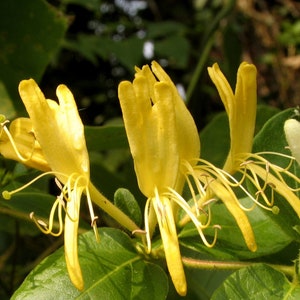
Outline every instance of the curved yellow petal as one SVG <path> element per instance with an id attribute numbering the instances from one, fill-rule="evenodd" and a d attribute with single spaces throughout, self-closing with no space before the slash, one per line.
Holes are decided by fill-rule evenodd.
<path id="1" fill-rule="evenodd" d="M 200 152 L 200 143 L 197 129 L 193 119 L 180 96 L 175 86 L 169 77 L 157 63 L 153 61 L 152 66 L 152 71 L 146 64 L 142 69 L 136 68 L 135 78 L 133 83 L 126 81 L 120 83 L 118 93 L 123 114 L 123 117 L 137 176 L 140 189 L 148 198 L 153 197 L 155 186 L 160 191 L 166 191 L 166 187 L 171 187 L 181 192 L 183 185 L 183 178 L 180 173 L 180 162 L 183 160 L 190 161 L 194 164 L 194 159 L 198 157 Z"/>
<path id="2" fill-rule="evenodd" d="M 72 94 L 66 86 L 60 85 L 57 89 L 57 94 L 59 99 L 60 105 L 52 101 L 46 100 L 42 92 L 34 80 L 30 79 L 21 81 L 19 85 L 19 92 L 28 113 L 32 122 L 33 129 L 37 139 L 43 151 L 44 156 L 52 170 L 57 173 L 70 174 L 76 172 L 81 175 L 86 174 L 87 179 L 89 176 L 89 160 L 85 141 L 83 124 L 78 113 L 77 107 Z M 58 175 L 58 177 L 64 184 L 67 178 Z"/>
<path id="3" fill-rule="evenodd" d="M 77 244 L 79 216 L 80 202 L 80 195 L 78 195 L 79 191 L 72 191 L 77 194 L 74 198 L 67 202 L 66 208 L 66 212 L 64 234 L 64 239 L 65 257 L 67 269 L 71 280 L 75 287 L 79 290 L 84 290 L 84 283 L 81 268 L 79 263 L 78 254 L 78 246 Z"/>
<path id="4" fill-rule="evenodd" d="M 232 174 L 239 168 L 236 160 L 236 156 L 241 153 L 246 153 L 251 152 L 255 125 L 257 101 L 257 95 L 256 76 L 257 73 L 255 65 L 242 62 L 238 70 L 235 94 L 234 94 L 228 82 L 216 63 L 212 67 L 208 68 L 208 72 L 218 91 L 227 113 L 229 120 L 231 144 L 230 145 L 230 151 L 223 168 L 227 172 Z"/>
<path id="5" fill-rule="evenodd" d="M 210 182 L 209 186 L 215 195 L 221 200 L 232 215 L 236 221 L 241 231 L 248 249 L 254 252 L 257 250 L 257 245 L 255 239 L 254 233 L 252 227 L 246 214 L 240 206 L 238 205 L 236 197 L 233 192 L 228 191 L 221 183 L 216 180 Z"/>
<path id="6" fill-rule="evenodd" d="M 156 213 L 157 218 L 165 253 L 166 260 L 169 272 L 173 283 L 175 288 L 179 295 L 185 296 L 187 291 L 187 287 L 186 280 L 180 253 L 179 245 L 174 218 L 170 201 L 168 198 L 157 195 L 152 200 L 153 206 Z"/>

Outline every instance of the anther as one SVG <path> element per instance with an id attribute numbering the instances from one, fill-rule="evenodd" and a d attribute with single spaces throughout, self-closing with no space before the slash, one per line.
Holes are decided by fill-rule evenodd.
<path id="1" fill-rule="evenodd" d="M 145 235 L 146 233 L 146 231 L 141 229 L 138 229 L 134 230 L 130 233 L 133 235 L 137 234 L 141 234 Z"/>
<path id="2" fill-rule="evenodd" d="M 47 228 L 47 224 L 43 221 L 39 219 L 36 219 L 34 215 L 34 212 L 32 212 L 29 214 L 30 218 L 31 219 L 35 221 L 40 225 L 46 228 Z"/>
<path id="3" fill-rule="evenodd" d="M 39 224 L 44 227 L 47 228 L 47 224 L 43 221 L 41 219 L 37 219 L 38 224 Z"/>
<path id="4" fill-rule="evenodd" d="M 221 225 L 216 224 L 212 226 L 215 230 L 216 229 L 221 230 L 222 229 Z"/>
<path id="5" fill-rule="evenodd" d="M 240 164 L 241 167 L 252 163 L 255 161 L 251 160 L 247 160 L 249 161 L 245 161 Z"/>
<path id="6" fill-rule="evenodd" d="M 91 227 L 97 226 L 96 225 L 96 221 L 98 218 L 98 216 L 94 216 L 94 217 L 91 222 Z"/>
<path id="7" fill-rule="evenodd" d="M 274 183 L 270 182 L 266 183 L 273 189 L 276 189 L 276 185 Z"/>

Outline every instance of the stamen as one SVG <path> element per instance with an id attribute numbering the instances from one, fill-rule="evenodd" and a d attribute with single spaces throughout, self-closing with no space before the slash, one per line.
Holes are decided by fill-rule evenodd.
<path id="1" fill-rule="evenodd" d="M 101 242 L 100 241 L 100 237 L 98 231 L 96 219 L 97 221 L 98 217 L 99 216 L 95 216 L 91 221 L 91 226 L 93 229 L 96 239 L 97 243 Z"/>
<path id="2" fill-rule="evenodd" d="M 18 188 L 14 190 L 10 191 L 5 190 L 5 191 L 2 192 L 2 197 L 7 200 L 9 200 L 13 194 L 17 193 L 25 189 L 32 184 L 41 178 L 48 175 L 54 175 L 57 173 L 50 171 L 48 172 L 46 172 L 39 175 L 35 178 L 29 182 Z"/>
<path id="3" fill-rule="evenodd" d="M 88 206 L 91 218 L 91 225 L 93 228 L 95 235 L 97 243 L 98 241 L 99 243 L 100 239 L 99 235 L 96 221 L 98 218 L 98 216 L 95 216 L 91 199 L 89 191 L 88 187 L 87 189 L 86 187 L 85 191 L 87 199 Z"/>
<path id="4" fill-rule="evenodd" d="M 30 215 L 30 217 L 35 223 L 40 230 L 45 234 L 50 234 L 57 237 L 57 236 L 61 235 L 61 234 L 63 230 L 62 209 L 61 208 L 59 197 L 57 197 L 57 198 L 51 209 L 51 211 L 49 217 L 49 225 L 46 224 L 43 220 L 35 218 L 34 213 L 35 212 L 31 212 Z M 58 206 L 57 214 L 58 216 L 59 228 L 57 232 L 53 232 L 54 222 L 54 216 L 57 206 Z"/>
<path id="5" fill-rule="evenodd" d="M 145 235 L 146 233 L 146 231 L 141 229 L 138 229 L 134 230 L 130 233 L 133 235 L 137 234 L 141 234 Z"/>
<path id="6" fill-rule="evenodd" d="M 39 219 L 37 219 L 37 221 L 41 226 L 46 227 L 47 227 L 46 223 L 43 221 Z M 33 219 L 33 214 L 32 217 Z"/>
<path id="7" fill-rule="evenodd" d="M 150 235 L 149 220 L 150 205 L 152 201 L 152 198 L 148 198 L 146 202 L 144 213 L 145 226 L 146 238 L 146 244 L 147 242 L 146 249 L 146 253 L 149 254 L 150 254 L 151 250 L 151 239 Z"/>
<path id="8" fill-rule="evenodd" d="M 203 232 L 203 229 L 207 228 L 210 224 L 211 220 L 211 214 L 209 206 L 208 209 L 208 219 L 206 223 L 207 224 L 202 224 L 194 214 L 191 208 L 178 192 L 170 188 L 167 189 L 171 192 L 168 194 L 174 202 L 175 202 L 183 209 L 193 222 L 198 231 L 199 234 L 203 242 L 206 246 L 210 248 L 214 246 L 216 242 L 217 238 L 217 228 L 220 226 L 214 227 L 212 227 L 216 229 L 213 242 L 211 243 L 208 242 Z"/>

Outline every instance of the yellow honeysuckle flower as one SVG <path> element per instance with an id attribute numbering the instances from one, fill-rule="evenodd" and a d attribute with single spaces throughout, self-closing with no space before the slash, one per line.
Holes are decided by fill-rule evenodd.
<path id="1" fill-rule="evenodd" d="M 238 69 L 235 93 L 232 91 L 230 85 L 216 63 L 208 69 L 209 75 L 216 86 L 229 118 L 231 144 L 229 154 L 223 168 L 224 173 L 228 178 L 227 182 L 234 186 L 238 183 L 229 175 L 238 172 L 244 175 L 239 183 L 240 185 L 246 178 L 251 181 L 257 190 L 257 192 L 254 197 L 248 194 L 254 201 L 255 203 L 268 210 L 278 211 L 277 207 L 272 207 L 274 203 L 274 192 L 276 192 L 286 199 L 300 218 L 300 209 L 298 197 L 293 193 L 293 189 L 287 185 L 282 175 L 282 173 L 299 182 L 299 179 L 288 170 L 289 166 L 284 168 L 271 163 L 264 157 L 267 155 L 276 155 L 288 157 L 279 153 L 251 153 L 252 147 L 255 124 L 257 100 L 256 97 L 256 69 L 254 65 L 243 62 Z M 235 205 L 231 212 L 234 216 L 240 228 L 243 232 L 244 222 L 240 218 L 241 209 L 247 210 L 245 207 Z M 270 200 L 266 195 L 266 190 L 271 189 L 272 198 Z M 265 205 L 259 202 L 260 197 L 267 204 Z M 251 250 L 255 251 L 256 245 L 252 249 L 248 246 Z M 261 178 L 263 183 L 259 182 Z M 227 205 L 227 201 L 223 202 Z"/>
<path id="2" fill-rule="evenodd" d="M 92 225 L 97 233 L 94 213 L 88 191 L 89 181 L 89 159 L 84 136 L 84 128 L 78 113 L 76 103 L 70 90 L 64 85 L 59 85 L 57 89 L 59 104 L 55 101 L 46 99 L 33 79 L 20 81 L 19 92 L 30 118 L 17 119 L 10 125 L 10 132 L 5 131 L 7 140 L 0 148 L 1 154 L 8 158 L 12 158 L 30 166 L 43 170 L 51 170 L 47 173 L 53 174 L 60 181 L 56 181 L 62 192 L 57 198 L 51 212 L 48 226 L 40 220 L 36 220 L 32 214 L 31 216 L 43 232 L 58 235 L 62 233 L 62 209 L 66 211 L 64 235 L 65 256 L 70 278 L 74 285 L 81 291 L 84 287 L 82 274 L 78 259 L 77 236 L 79 217 L 80 200 L 83 192 L 86 193 L 92 219 Z M 57 208 L 60 227 L 57 233 L 53 232 L 53 216 Z M 3 196 L 8 198 L 20 189 L 10 192 L 4 191 Z M 38 154 L 43 164 L 39 165 L 35 164 Z"/>
<path id="3" fill-rule="evenodd" d="M 222 169 L 231 174 L 235 172 L 240 167 L 235 157 L 241 153 L 250 153 L 252 149 L 253 137 L 254 133 L 257 105 L 256 68 L 254 65 L 243 62 L 240 66 L 237 73 L 237 79 L 236 88 L 234 93 L 225 77 L 216 63 L 211 67 L 208 68 L 208 72 L 219 93 L 220 96 L 223 103 L 229 119 L 231 143 L 230 144 L 230 150 L 226 161 Z"/>
<path id="4" fill-rule="evenodd" d="M 184 186 L 185 176 L 181 171 L 183 161 L 192 166 L 197 162 L 193 159 L 200 157 L 200 142 L 196 126 L 193 119 L 180 96 L 174 84 L 158 63 L 152 62 L 151 69 L 147 64 L 141 69 L 137 68 L 133 83 L 126 81 L 120 83 L 118 93 L 123 114 L 124 121 L 131 152 L 133 157 L 139 188 L 148 199 L 145 208 L 145 227 L 147 242 L 147 251 L 151 252 L 151 236 L 157 221 L 160 230 L 168 268 L 176 290 L 181 295 L 186 295 L 186 281 L 181 258 L 175 222 L 177 208 L 181 207 L 190 217 L 193 221 L 205 243 L 210 246 L 201 231 L 208 225 L 200 222 L 184 199 L 180 195 Z"/>
<path id="5" fill-rule="evenodd" d="M 186 175 L 189 186 L 196 204 L 194 210 L 202 206 L 202 203 L 213 196 L 217 196 L 224 204 L 236 221 L 242 233 L 247 246 L 252 251 L 256 251 L 257 247 L 253 230 L 251 225 L 245 212 L 252 210 L 255 205 L 259 205 L 265 209 L 278 213 L 278 207 L 274 206 L 274 192 L 278 193 L 286 199 L 300 217 L 300 212 L 299 199 L 295 194 L 293 188 L 289 187 L 284 178 L 283 174 L 299 182 L 299 180 L 289 169 L 292 161 L 288 156 L 278 153 L 251 153 L 254 133 L 257 101 L 256 96 L 256 69 L 254 65 L 243 62 L 238 69 L 235 93 L 234 94 L 228 82 L 217 64 L 208 68 L 208 72 L 218 91 L 227 113 L 229 120 L 231 144 L 229 153 L 222 169 L 217 168 L 208 162 L 201 159 L 198 160 L 198 164 L 192 168 L 186 164 Z M 278 155 L 290 159 L 290 164 L 284 168 L 271 163 L 264 157 L 268 155 Z M 255 204 L 248 208 L 243 206 L 233 191 L 237 188 L 241 189 L 247 197 L 248 196 Z M 252 183 L 256 190 L 254 195 L 251 194 L 242 186 L 246 179 Z M 188 222 L 190 217 L 188 215 L 178 223 L 182 226 Z M 238 180 L 232 176 L 236 173 L 240 173 L 242 178 Z M 197 193 L 201 197 L 198 201 L 196 197 Z M 197 187 L 195 192 L 193 186 Z M 261 198 L 265 204 L 261 203 Z"/>
<path id="6" fill-rule="evenodd" d="M 89 158 L 84 135 L 84 127 L 80 118 L 74 98 L 70 90 L 64 85 L 59 85 L 56 92 L 60 104 L 52 100 L 47 100 L 33 79 L 20 81 L 19 92 L 30 118 L 19 118 L 12 122 L 9 131 L 6 126 L 6 122 L 2 115 L 1 120 L 2 129 L 0 137 L 0 152 L 4 157 L 16 160 L 29 166 L 47 172 L 42 174 L 27 184 L 13 191 L 3 191 L 3 198 L 8 199 L 15 193 L 23 189 L 44 175 L 53 174 L 56 178 L 56 182 L 61 191 L 51 210 L 48 225 L 43 221 L 36 219 L 32 212 L 31 217 L 44 233 L 56 236 L 61 235 L 63 228 L 62 214 L 65 210 L 64 238 L 65 256 L 67 268 L 71 281 L 77 289 L 83 290 L 84 283 L 78 258 L 77 237 L 79 217 L 80 202 L 83 192 L 86 196 L 91 218 L 91 225 L 94 230 L 97 240 L 99 240 L 97 227 L 91 199 L 105 211 L 118 221 L 122 225 L 132 231 L 140 230 L 126 215 L 107 200 L 90 182 L 90 175 Z M 56 210 L 58 215 L 59 229 L 54 233 L 54 217 Z"/>

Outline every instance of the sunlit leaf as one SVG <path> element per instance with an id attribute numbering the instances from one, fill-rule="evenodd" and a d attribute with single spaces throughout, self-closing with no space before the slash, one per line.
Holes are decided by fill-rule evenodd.
<path id="1" fill-rule="evenodd" d="M 292 283 L 281 273 L 266 265 L 254 265 L 237 271 L 227 278 L 223 284 L 216 290 L 211 299 L 214 300 L 232 300 L 249 299 L 256 300 L 267 299 L 278 300 L 287 299 L 285 300 L 299 299 L 300 295 L 300 288 L 296 283 Z"/>
<path id="2" fill-rule="evenodd" d="M 83 292 L 78 291 L 71 283 L 67 274 L 63 250 L 64 249 L 60 249 L 48 257 L 30 273 L 18 290 L 14 294 L 11 299 L 13 300 L 40 299 L 46 300 L 59 299 L 126 299 L 145 299 L 154 300 L 165 299 L 168 291 L 168 284 L 166 275 L 160 267 L 144 260 L 135 250 L 129 237 L 119 230 L 110 228 L 104 228 L 100 230 L 100 243 L 96 242 L 93 232 L 89 232 L 80 236 L 79 241 L 79 257 L 85 283 L 85 287 Z"/>

